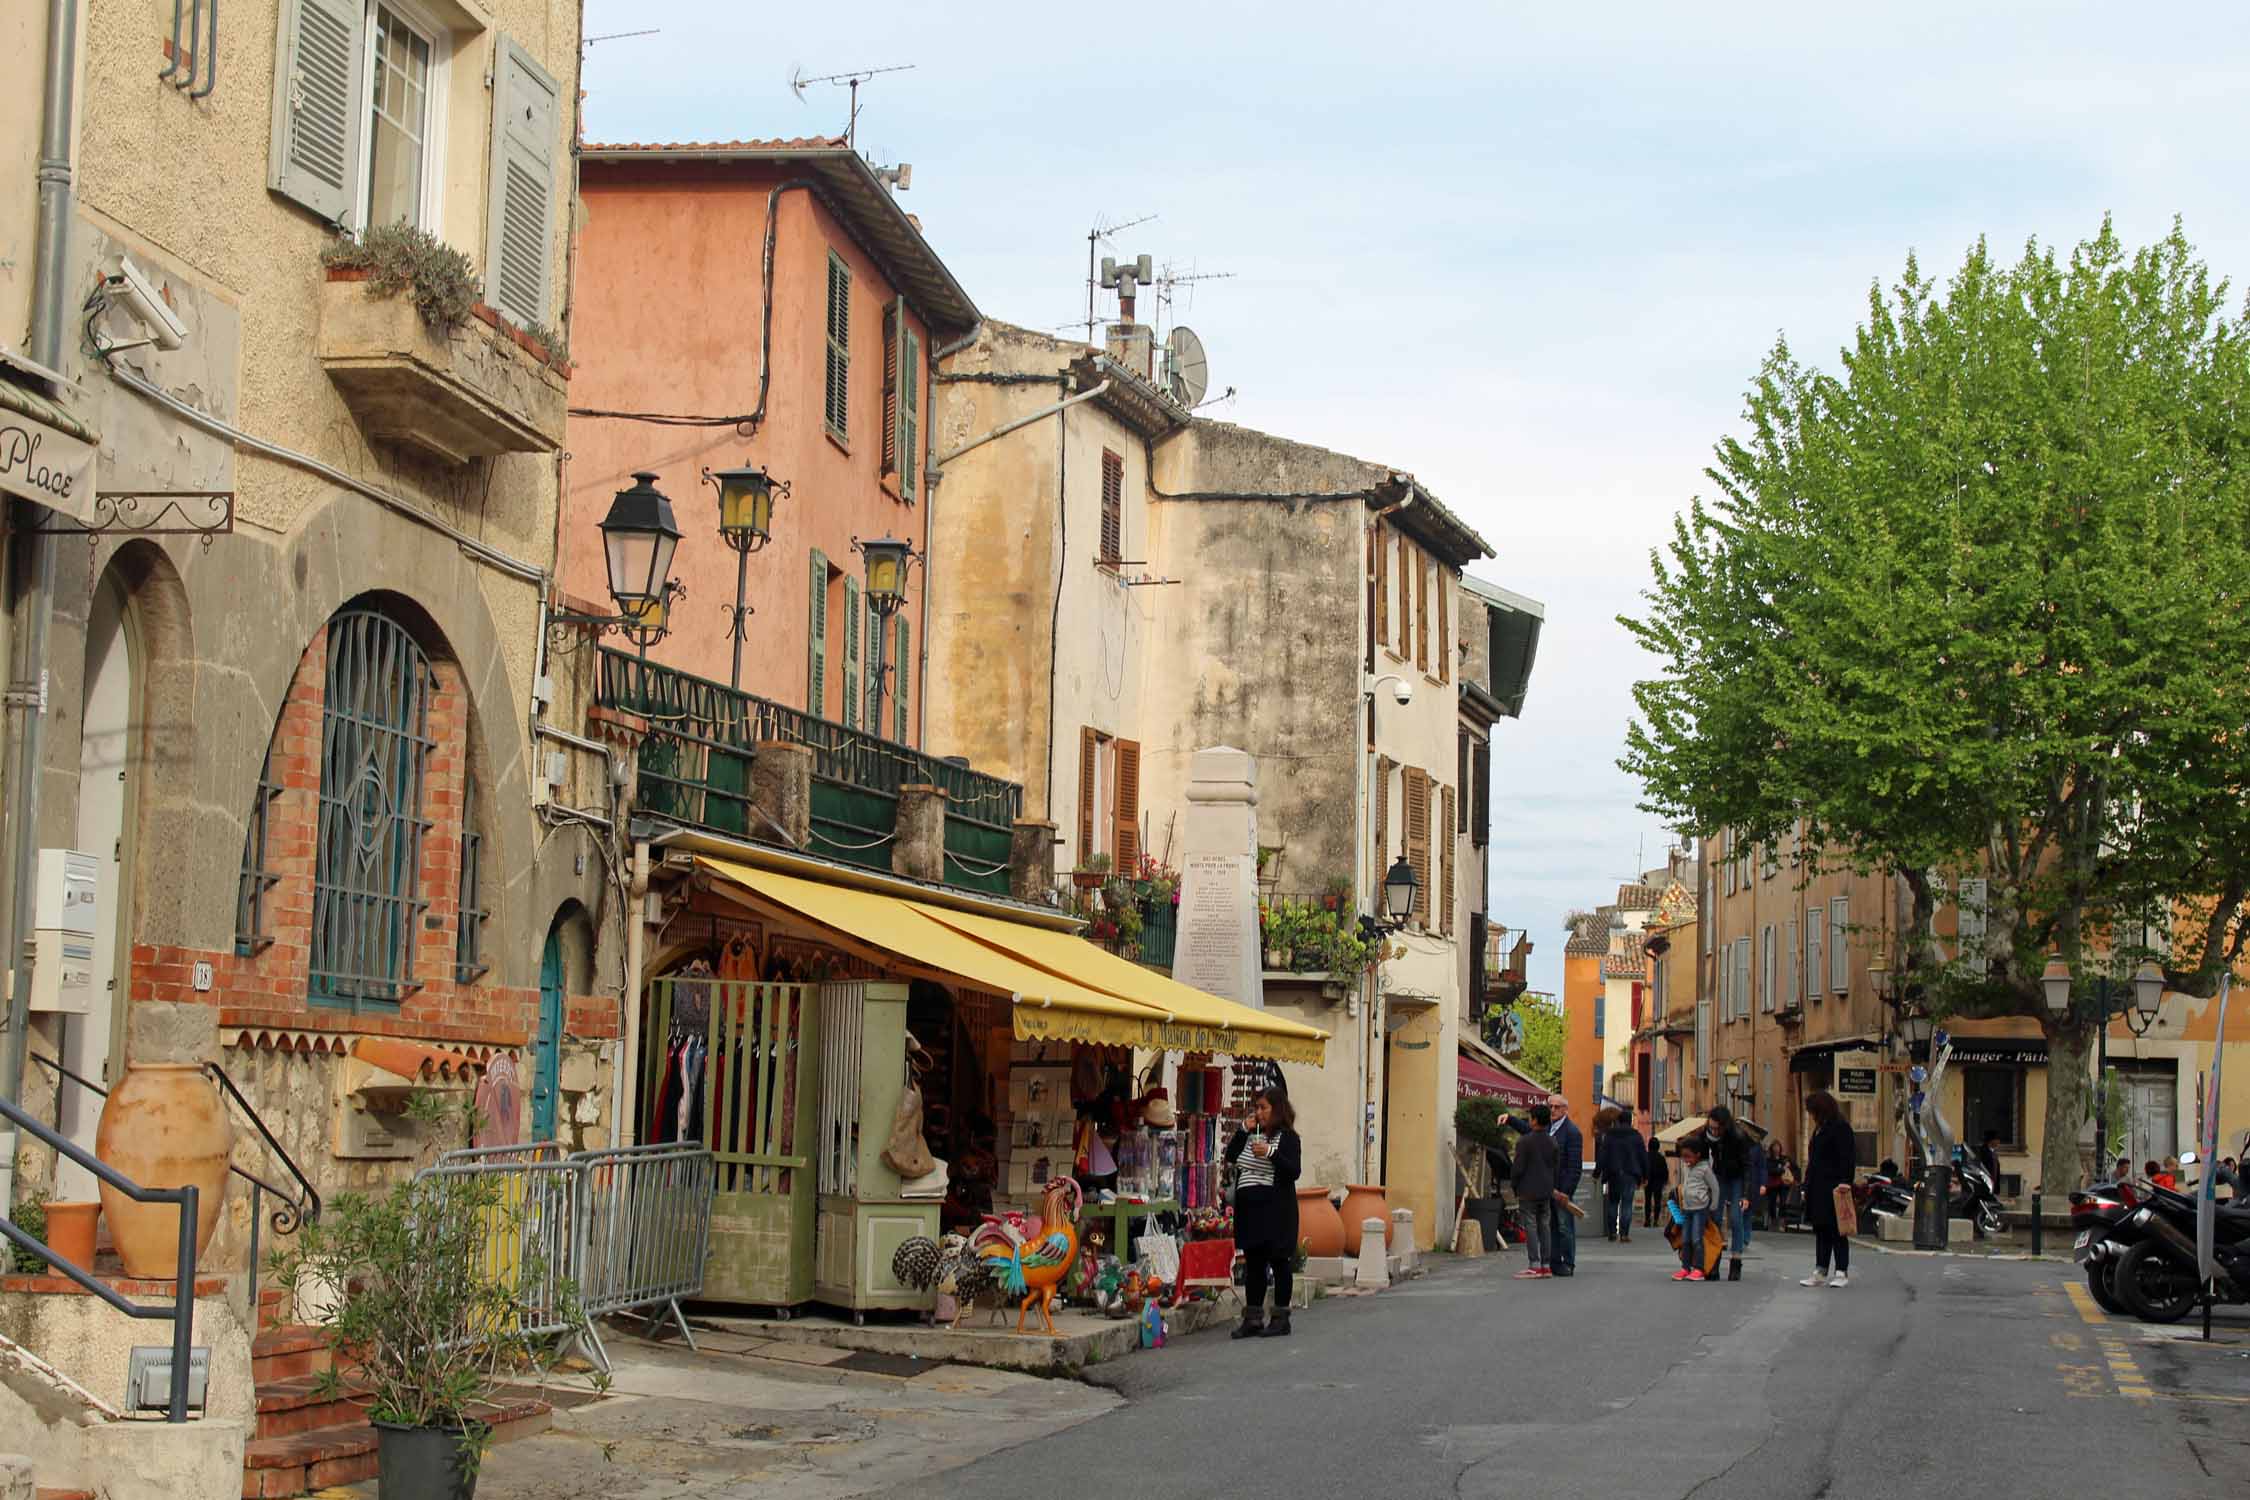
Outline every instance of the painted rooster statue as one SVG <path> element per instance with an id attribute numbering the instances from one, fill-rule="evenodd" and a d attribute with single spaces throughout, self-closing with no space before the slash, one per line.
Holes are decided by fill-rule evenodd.
<path id="1" fill-rule="evenodd" d="M 1058 1336 L 1050 1314 L 1052 1304 L 1079 1252 L 1076 1218 L 1083 1202 L 1082 1191 L 1071 1177 L 1051 1179 L 1045 1190 L 1042 1219 L 1025 1234 L 1003 1220 L 989 1220 L 970 1237 L 971 1247 L 992 1272 L 1003 1296 L 1021 1300 L 1017 1333 L 1023 1333 L 1033 1303 L 1038 1302 L 1046 1335 Z"/>

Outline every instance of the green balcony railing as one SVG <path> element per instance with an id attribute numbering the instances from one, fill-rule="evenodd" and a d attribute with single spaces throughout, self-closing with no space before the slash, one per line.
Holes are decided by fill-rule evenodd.
<path id="1" fill-rule="evenodd" d="M 726 686 L 604 647 L 599 662 L 597 701 L 601 706 L 642 716 L 650 725 L 639 752 L 642 809 L 685 825 L 755 840 L 773 836 L 749 810 L 750 766 L 759 741 L 782 741 L 803 746 L 813 753 L 809 852 L 880 870 L 890 870 L 900 787 L 921 784 L 937 785 L 947 793 L 945 884 L 1006 895 L 1013 823 L 1022 816 L 1021 786 Z"/>

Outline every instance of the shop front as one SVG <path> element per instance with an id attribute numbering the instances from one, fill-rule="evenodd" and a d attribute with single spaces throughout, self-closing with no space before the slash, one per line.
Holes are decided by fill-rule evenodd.
<path id="1" fill-rule="evenodd" d="M 784 1311 L 815 1301 L 854 1313 L 929 1306 L 931 1291 L 896 1275 L 894 1259 L 906 1241 L 974 1231 L 991 1216 L 1052 1214 L 1057 1185 L 1068 1182 L 1079 1244 L 1098 1232 L 1109 1253 L 1126 1257 L 1152 1225 L 1179 1233 L 1199 1210 L 1217 1218 L 1223 1134 L 1260 1062 L 1322 1065 L 1326 1036 L 1318 1029 L 1210 996 L 1078 938 L 1073 920 L 1049 908 L 899 880 L 762 848 L 689 835 L 673 840 L 654 883 L 633 1112 L 641 1140 L 704 1139 L 718 1168 L 704 1298 Z"/>

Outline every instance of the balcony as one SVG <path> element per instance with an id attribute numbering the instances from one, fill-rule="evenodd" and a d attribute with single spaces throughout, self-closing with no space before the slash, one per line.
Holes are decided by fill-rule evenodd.
<path id="1" fill-rule="evenodd" d="M 944 885 L 987 894 L 1008 895 L 1012 824 L 1021 817 L 1022 787 L 728 687 L 604 647 L 599 660 L 598 705 L 644 717 L 651 725 L 639 748 L 641 810 L 684 825 L 755 841 L 773 841 L 775 832 L 750 807 L 751 765 L 759 741 L 782 741 L 812 751 L 810 836 L 804 852 L 888 873 L 901 787 L 932 784 L 946 792 Z"/>
<path id="2" fill-rule="evenodd" d="M 411 446 L 452 465 L 508 452 L 551 452 L 561 446 L 566 422 L 567 386 L 564 376 L 532 344 L 482 309 L 444 336 L 431 331 L 408 296 L 371 297 L 361 273 L 331 270 L 321 292 L 317 356 L 368 437 Z"/>

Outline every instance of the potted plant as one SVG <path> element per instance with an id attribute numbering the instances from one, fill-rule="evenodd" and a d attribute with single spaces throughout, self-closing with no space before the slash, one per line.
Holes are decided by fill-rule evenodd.
<path id="1" fill-rule="evenodd" d="M 379 1192 L 340 1195 L 300 1232 L 296 1246 L 274 1258 L 280 1285 L 320 1299 L 313 1320 L 326 1334 L 335 1358 L 317 1393 L 322 1400 L 360 1399 L 377 1433 L 381 1500 L 469 1500 L 491 1429 L 475 1415 L 502 1369 L 528 1365 L 542 1375 L 560 1349 L 559 1341 L 520 1334 L 528 1308 L 540 1324 L 568 1323 L 570 1291 L 554 1282 L 537 1234 L 526 1234 L 525 1206 L 491 1173 L 423 1175 Z"/>
<path id="2" fill-rule="evenodd" d="M 1106 854 L 1095 854 L 1085 857 L 1072 872 L 1073 885 L 1083 891 L 1094 891 L 1105 884 L 1112 868 L 1112 858 Z"/>

